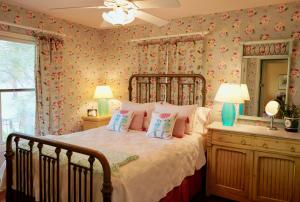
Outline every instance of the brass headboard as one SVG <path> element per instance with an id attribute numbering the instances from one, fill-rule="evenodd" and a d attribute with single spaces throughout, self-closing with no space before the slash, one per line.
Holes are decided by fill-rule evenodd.
<path id="1" fill-rule="evenodd" d="M 203 75 L 199 74 L 133 74 L 129 80 L 129 100 L 134 102 L 141 103 L 163 101 L 167 101 L 168 103 L 180 105 L 191 104 L 197 104 L 200 106 L 205 106 L 206 90 L 206 81 Z"/>

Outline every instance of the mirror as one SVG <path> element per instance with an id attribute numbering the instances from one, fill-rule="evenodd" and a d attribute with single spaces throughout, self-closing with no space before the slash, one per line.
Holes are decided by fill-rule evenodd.
<path id="1" fill-rule="evenodd" d="M 274 118 L 275 116 L 278 112 L 280 108 L 280 103 L 276 101 L 272 100 L 268 102 L 265 108 L 266 114 L 271 117 L 270 126 L 268 128 L 271 130 L 277 130 L 276 126 L 275 128 L 274 125 Z"/>
<path id="2" fill-rule="evenodd" d="M 292 42 L 289 40 L 278 40 L 274 41 L 267 41 L 247 42 L 243 43 L 243 52 L 241 74 L 241 84 L 247 84 L 250 99 L 244 101 L 243 112 L 239 114 L 245 115 L 239 117 L 267 117 L 266 109 L 265 107 L 270 100 L 276 100 L 282 108 L 288 101 L 288 91 L 290 71 L 290 62 Z M 273 118 L 279 119 L 283 118 L 281 113 L 276 113 L 277 115 Z"/>
<path id="3" fill-rule="evenodd" d="M 278 113 L 280 106 L 280 105 L 277 101 L 271 100 L 273 101 L 269 101 L 266 106 L 265 109 L 267 115 L 270 116 L 274 116 Z"/>

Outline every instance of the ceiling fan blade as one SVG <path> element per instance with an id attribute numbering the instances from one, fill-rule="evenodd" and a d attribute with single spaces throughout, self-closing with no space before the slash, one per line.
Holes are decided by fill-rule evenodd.
<path id="1" fill-rule="evenodd" d="M 112 24 L 109 23 L 104 20 L 103 19 L 101 26 L 99 27 L 104 28 L 108 28 L 112 27 Z"/>
<path id="2" fill-rule="evenodd" d="M 132 1 L 137 7 L 142 9 L 153 8 L 176 8 L 181 6 L 180 2 L 177 0 L 149 0 L 143 1 L 139 0 L 137 1 Z"/>
<path id="3" fill-rule="evenodd" d="M 108 7 L 104 6 L 77 6 L 79 7 L 73 6 L 75 7 L 70 7 L 56 8 L 50 8 L 50 10 L 59 10 L 74 9 L 109 9 Z"/>
<path id="4" fill-rule="evenodd" d="M 151 23 L 160 27 L 161 26 L 165 25 L 169 23 L 169 21 L 165 20 L 160 18 L 147 13 L 139 10 L 135 11 L 136 13 L 136 17 L 144 21 Z"/>

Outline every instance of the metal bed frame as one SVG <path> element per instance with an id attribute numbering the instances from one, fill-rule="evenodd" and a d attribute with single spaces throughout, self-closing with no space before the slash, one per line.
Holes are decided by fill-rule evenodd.
<path id="1" fill-rule="evenodd" d="M 93 201 L 93 192 L 94 188 L 93 181 L 94 166 L 95 161 L 99 161 L 103 169 L 103 180 L 102 193 L 104 202 L 111 202 L 113 189 L 111 181 L 111 172 L 109 162 L 102 153 L 92 149 L 40 137 L 29 136 L 21 133 L 13 133 L 8 136 L 6 143 L 6 185 L 6 200 L 10 202 L 15 201 L 21 201 L 60 202 L 60 183 L 62 180 L 60 174 L 61 167 L 60 160 L 62 154 L 62 150 L 65 150 L 68 161 L 67 169 L 68 193 L 68 202 L 75 201 Z M 138 103 L 163 100 L 180 105 L 184 104 L 184 98 L 187 98 L 189 104 L 197 104 L 205 106 L 206 84 L 205 78 L 199 74 L 133 74 L 129 80 L 129 101 L 135 100 Z M 34 163 L 33 156 L 36 155 L 33 150 L 36 146 L 38 150 L 38 165 L 39 175 L 38 179 L 39 187 L 39 200 L 34 197 L 34 178 L 33 169 Z M 89 166 L 83 166 L 72 162 L 72 156 L 75 152 L 88 157 Z M 43 149 L 46 145 L 54 148 L 55 154 L 51 155 L 46 154 Z M 20 141 L 28 141 L 28 147 L 24 148 L 20 145 Z M 135 86 L 135 98 L 133 91 Z M 15 181 L 16 187 L 12 186 Z"/>

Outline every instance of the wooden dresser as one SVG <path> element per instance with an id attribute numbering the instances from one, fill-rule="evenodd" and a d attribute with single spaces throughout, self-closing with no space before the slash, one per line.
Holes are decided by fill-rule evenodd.
<path id="1" fill-rule="evenodd" d="M 212 194 L 239 201 L 264 201 L 277 202 L 281 201 L 300 202 L 300 133 L 289 133 L 281 129 L 276 131 L 272 131 L 262 126 L 255 126 L 238 124 L 232 127 L 224 127 L 221 122 L 214 122 L 209 127 L 207 138 L 207 195 Z"/>
<path id="2" fill-rule="evenodd" d="M 109 116 L 97 117 L 93 117 L 85 116 L 87 117 L 82 117 L 83 121 L 83 130 L 86 130 L 98 127 L 103 126 L 108 124 L 111 118 L 110 114 Z"/>

